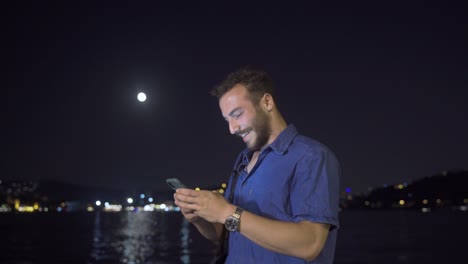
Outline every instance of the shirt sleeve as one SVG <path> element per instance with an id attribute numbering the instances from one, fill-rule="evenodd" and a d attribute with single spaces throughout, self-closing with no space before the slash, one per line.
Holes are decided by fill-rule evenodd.
<path id="1" fill-rule="evenodd" d="M 298 162 L 293 180 L 291 184 L 291 203 L 293 215 L 292 221 L 296 222 L 303 221 L 308 221 L 322 223 L 326 223 L 332 225 L 331 229 L 338 228 L 339 224 L 338 218 L 339 200 L 339 180 L 340 168 L 337 160 L 332 152 L 324 147 L 313 151 L 308 151 Z"/>

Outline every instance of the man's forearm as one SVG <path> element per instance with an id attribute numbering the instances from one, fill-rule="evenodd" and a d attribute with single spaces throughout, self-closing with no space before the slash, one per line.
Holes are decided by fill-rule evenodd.
<path id="1" fill-rule="evenodd" d="M 285 222 L 264 218 L 248 212 L 243 212 L 241 219 L 240 232 L 249 239 L 261 246 L 268 249 L 279 253 L 297 257 L 311 261 L 317 257 L 322 250 L 328 234 L 329 225 L 325 224 L 308 222 L 292 223 L 294 222 Z"/>
<path id="2" fill-rule="evenodd" d="M 193 222 L 194 225 L 203 236 L 209 240 L 214 241 L 218 241 L 221 235 L 222 229 L 224 226 L 218 223 L 211 223 L 207 221 L 202 218 L 198 218 L 200 219 L 194 223 Z"/>

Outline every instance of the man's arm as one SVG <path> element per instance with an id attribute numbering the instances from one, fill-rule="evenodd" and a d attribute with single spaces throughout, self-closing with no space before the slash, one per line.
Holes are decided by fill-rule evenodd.
<path id="1" fill-rule="evenodd" d="M 189 209 L 183 204 L 182 204 L 178 206 L 181 210 L 181 212 L 187 221 L 195 226 L 202 235 L 209 240 L 214 241 L 218 241 L 221 236 L 223 225 L 222 225 L 218 223 L 211 223 L 202 218 L 195 214 L 193 210 Z M 176 199 L 176 195 L 174 193 L 174 199 Z M 177 205 L 177 200 L 176 203 Z"/>
<path id="2" fill-rule="evenodd" d="M 308 261 L 312 261 L 319 255 L 323 248 L 329 232 L 330 226 L 329 224 L 316 223 L 307 221 L 302 221 L 297 223 L 293 222 L 283 222 L 266 218 L 244 211 L 241 216 L 240 233 L 259 245 L 265 248 L 279 253 L 304 259 Z"/>
<path id="3" fill-rule="evenodd" d="M 304 259 L 309 261 L 315 259 L 320 253 L 324 245 L 327 238 L 330 226 L 327 224 L 316 223 L 305 221 L 296 223 L 279 221 L 266 218 L 244 211 L 241 217 L 240 232 L 249 239 L 263 247 L 279 253 Z M 223 224 L 227 218 L 234 213 L 236 206 L 228 203 L 221 195 L 208 191 L 197 191 L 186 189 L 178 189 L 175 195 L 175 201 L 178 206 L 194 212 L 194 214 L 206 220 L 219 226 Z"/>
<path id="4" fill-rule="evenodd" d="M 224 225 L 217 223 L 211 223 L 207 221 L 202 218 L 200 218 L 197 222 L 193 224 L 202 235 L 209 240 L 216 242 L 217 241 L 221 238 L 222 230 L 223 227 L 224 229 Z"/>

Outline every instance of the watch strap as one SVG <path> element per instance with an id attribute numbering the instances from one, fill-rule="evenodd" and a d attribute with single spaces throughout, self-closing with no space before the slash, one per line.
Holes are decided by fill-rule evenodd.
<path id="1" fill-rule="evenodd" d="M 243 209 L 239 207 L 238 206 L 233 214 L 233 216 L 239 220 L 240 220 L 241 215 L 243 211 Z"/>

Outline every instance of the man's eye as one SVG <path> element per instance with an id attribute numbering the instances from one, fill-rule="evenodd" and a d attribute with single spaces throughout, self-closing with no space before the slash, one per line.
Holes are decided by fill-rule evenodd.
<path id="1" fill-rule="evenodd" d="M 236 114 L 235 113 L 234 118 L 238 119 L 236 118 L 242 117 L 240 116 L 244 113 L 242 111 L 241 113 Z"/>

